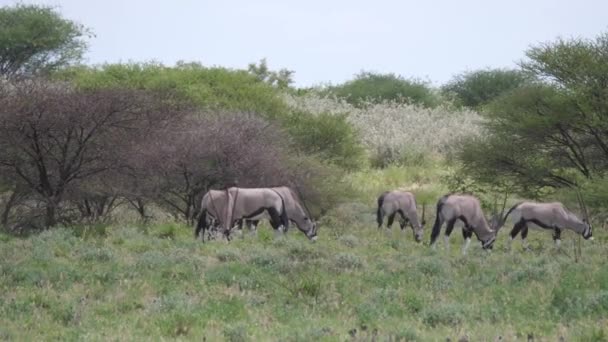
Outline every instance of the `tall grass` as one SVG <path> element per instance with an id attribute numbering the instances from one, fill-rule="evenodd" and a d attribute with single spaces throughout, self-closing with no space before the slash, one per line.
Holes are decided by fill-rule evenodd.
<path id="1" fill-rule="evenodd" d="M 264 223 L 257 235 L 246 235 L 228 242 L 219 240 L 203 244 L 192 239 L 192 228 L 174 224 L 157 224 L 145 227 L 115 225 L 105 227 L 100 234 L 83 234 L 79 229 L 61 228 L 26 238 L 0 237 L 0 340 L 138 340 L 151 339 L 222 340 L 340 341 L 349 340 L 520 340 L 532 336 L 541 340 L 603 340 L 608 333 L 606 315 L 608 311 L 608 270 L 605 266 L 608 237 L 605 231 L 595 231 L 596 241 L 584 243 L 582 261 L 576 264 L 569 250 L 576 237 L 568 231 L 563 234 L 563 251 L 554 250 L 550 234 L 534 230 L 529 233 L 532 250 L 524 253 L 519 243 L 515 243 L 513 253 L 507 250 L 507 234 L 501 231 L 493 253 L 486 253 L 476 244 L 471 247 L 469 255 L 464 258 L 457 247 L 462 243 L 458 229 L 452 235 L 452 250 L 432 250 L 426 245 L 430 230 L 426 227 L 424 244 L 415 244 L 410 231 L 400 232 L 396 225 L 391 231 L 376 229 L 374 219 L 375 191 L 392 182 L 397 185 L 419 184 L 419 189 L 427 189 L 429 198 L 441 190 L 442 167 L 430 164 L 423 167 L 389 168 L 352 174 L 349 179 L 356 182 L 363 197 L 337 207 L 326 214 L 319 228 L 319 241 L 313 245 L 298 230 L 291 230 L 287 236 L 274 238 L 270 228 Z"/>

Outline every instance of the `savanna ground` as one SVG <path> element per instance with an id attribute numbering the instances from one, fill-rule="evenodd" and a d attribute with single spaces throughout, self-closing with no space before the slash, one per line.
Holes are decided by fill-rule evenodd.
<path id="1" fill-rule="evenodd" d="M 429 198 L 424 244 L 415 244 L 410 229 L 401 233 L 396 223 L 391 231 L 377 230 L 374 215 L 376 195 L 384 188 L 401 187 L 425 188 L 427 194 L 442 193 L 441 164 L 406 168 L 400 167 L 354 173 L 348 178 L 362 194 L 349 203 L 341 205 L 323 218 L 317 243 L 310 243 L 296 228 L 283 237 L 275 237 L 268 225 L 261 226 L 256 236 L 247 232 L 231 242 L 219 241 L 204 244 L 193 239 L 191 227 L 175 223 L 98 225 L 86 227 L 56 229 L 26 238 L 0 235 L 0 340 L 126 340 L 163 339 L 244 341 L 249 340 L 408 340 L 528 340 L 600 341 L 608 339 L 608 269 L 605 264 L 608 256 L 608 236 L 599 226 L 594 230 L 595 242 L 583 241 L 582 261 L 575 262 L 573 254 L 574 233 L 565 232 L 561 251 L 554 249 L 550 234 L 532 230 L 529 237 L 532 250 L 524 252 L 518 239 L 511 253 L 507 249 L 509 225 L 500 232 L 494 251 L 488 254 L 474 243 L 465 257 L 460 254 L 462 239 L 458 228 L 452 235 L 450 251 L 446 251 L 441 240 L 436 251 L 427 247 L 436 199 Z"/>

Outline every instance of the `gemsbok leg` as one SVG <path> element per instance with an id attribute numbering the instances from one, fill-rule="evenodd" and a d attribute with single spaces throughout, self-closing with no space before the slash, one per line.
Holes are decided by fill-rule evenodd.
<path id="1" fill-rule="evenodd" d="M 557 227 L 554 227 L 554 230 L 553 239 L 555 243 L 556 248 L 558 248 L 559 250 L 561 243 L 561 229 Z"/>
<path id="2" fill-rule="evenodd" d="M 448 252 L 450 247 L 449 242 L 449 237 L 451 234 L 453 230 L 455 223 L 457 219 L 456 218 L 449 221 L 448 222 L 446 228 L 445 234 L 444 236 L 445 247 Z"/>
<path id="3" fill-rule="evenodd" d="M 469 227 L 464 226 L 462 229 L 462 233 L 463 237 L 465 240 L 465 242 L 462 249 L 462 254 L 465 255 L 466 255 L 470 244 L 473 232 L 471 228 Z"/>
<path id="4" fill-rule="evenodd" d="M 398 211 L 401 218 L 400 222 L 401 231 L 404 231 L 406 226 L 410 223 L 409 219 L 404 213 L 402 210 L 400 210 Z"/>
<path id="5" fill-rule="evenodd" d="M 529 246 L 527 240 L 528 233 L 529 229 L 526 223 L 524 222 L 522 230 L 521 228 L 522 245 L 525 250 L 529 250 Z"/>
<path id="6" fill-rule="evenodd" d="M 444 221 L 443 217 L 438 213 L 432 230 L 431 237 L 431 244 L 432 248 L 435 248 L 435 243 L 437 238 L 440 234 L 441 226 L 443 225 Z"/>
<path id="7" fill-rule="evenodd" d="M 513 241 L 523 228 L 526 227 L 526 232 L 527 230 L 526 224 L 524 220 L 520 220 L 515 224 L 510 233 L 510 243 L 509 245 L 511 250 L 512 246 L 512 243 Z M 522 233 L 522 243 L 523 243 L 525 239 L 523 236 L 523 231 Z"/>
<path id="8" fill-rule="evenodd" d="M 392 214 L 388 216 L 387 227 L 388 228 L 390 229 L 392 227 L 395 217 L 397 213 L 398 212 L 396 212 L 392 213 Z"/>
<path id="9" fill-rule="evenodd" d="M 271 207 L 266 209 L 270 217 L 270 223 L 274 230 L 275 230 L 275 234 L 279 234 L 284 232 L 285 227 L 281 219 L 281 217 L 279 213 L 276 209 Z"/>

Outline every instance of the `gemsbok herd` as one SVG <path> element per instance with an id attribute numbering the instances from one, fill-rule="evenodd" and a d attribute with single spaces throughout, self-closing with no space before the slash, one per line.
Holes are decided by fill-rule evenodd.
<path id="1" fill-rule="evenodd" d="M 582 220 L 559 202 L 540 203 L 524 201 L 516 204 L 505 213 L 506 197 L 501 212 L 494 208 L 494 212 L 489 221 L 485 216 L 478 198 L 469 194 L 447 194 L 439 199 L 436 205 L 436 216 L 429 243 L 433 248 L 445 222 L 446 226 L 444 237 L 446 248 L 449 248 L 449 237 L 455 225 L 459 220 L 463 223 L 462 234 L 465 241 L 462 251 L 465 255 L 474 233 L 484 250 L 492 249 L 498 232 L 510 216 L 514 225 L 509 235 L 511 241 L 520 233 L 523 245 L 527 248 L 526 240 L 530 223 L 553 232 L 553 238 L 557 247 L 560 246 L 562 229 L 569 229 L 582 236 L 585 240 L 592 239 L 592 229 L 586 207 L 582 197 L 578 193 L 578 200 L 584 216 Z M 289 186 L 269 188 L 243 188 L 233 187 L 223 190 L 211 190 L 204 195 L 201 205 L 201 212 L 198 218 L 195 230 L 195 238 L 209 239 L 220 231 L 229 241 L 231 231 L 236 228 L 242 229 L 244 223 L 250 230 L 255 230 L 260 220 L 266 217 L 276 233 L 287 232 L 291 222 L 312 241 L 317 240 L 317 226 L 301 196 Z M 422 215 L 419 219 L 415 196 L 411 192 L 395 190 L 382 193 L 378 198 L 376 215 L 378 228 L 382 227 L 385 215 L 387 219 L 386 227 L 390 228 L 397 216 L 402 231 L 408 225 L 412 228 L 415 241 L 422 242 L 426 207 L 422 204 Z"/>

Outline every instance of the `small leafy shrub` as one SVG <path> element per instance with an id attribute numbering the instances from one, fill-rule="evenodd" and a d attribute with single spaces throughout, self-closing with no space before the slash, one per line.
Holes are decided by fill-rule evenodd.
<path id="1" fill-rule="evenodd" d="M 203 305 L 203 309 L 202 316 L 207 319 L 211 319 L 223 322 L 230 323 L 245 319 L 247 316 L 244 303 L 240 298 L 220 298 L 218 299 L 213 299 L 204 304 Z"/>
<path id="2" fill-rule="evenodd" d="M 288 247 L 288 254 L 291 259 L 299 261 L 311 261 L 315 259 L 323 257 L 326 254 L 314 245 L 307 241 L 301 240 L 287 240 L 286 243 Z"/>
<path id="3" fill-rule="evenodd" d="M 170 262 L 168 260 L 166 255 L 161 252 L 157 251 L 146 251 L 138 257 L 136 263 L 136 267 L 145 269 L 154 270 L 158 270 L 170 266 Z"/>
<path id="4" fill-rule="evenodd" d="M 339 253 L 335 258 L 335 267 L 339 270 L 356 270 L 360 269 L 364 267 L 364 263 L 359 256 L 353 254 L 347 253 Z"/>
<path id="5" fill-rule="evenodd" d="M 259 252 L 251 256 L 249 262 L 252 264 L 256 266 L 263 267 L 271 267 L 277 263 L 280 256 L 278 255 L 267 252 Z"/>
<path id="6" fill-rule="evenodd" d="M 407 342 L 415 341 L 419 340 L 419 338 L 414 328 L 402 328 L 401 331 L 397 332 L 392 340 L 396 342 L 402 342 L 400 341 Z"/>
<path id="7" fill-rule="evenodd" d="M 86 246 L 79 251 L 79 257 L 81 261 L 88 262 L 98 262 L 102 263 L 112 261 L 113 257 L 112 251 L 104 247 L 91 247 Z"/>
<path id="8" fill-rule="evenodd" d="M 175 338 L 182 336 L 187 336 L 190 332 L 193 326 L 198 323 L 198 317 L 192 313 L 175 312 L 161 320 L 159 322 L 163 335 L 170 337 Z"/>
<path id="9" fill-rule="evenodd" d="M 253 269 L 250 266 L 242 264 L 223 264 L 206 271 L 204 275 L 206 283 L 212 285 L 217 284 L 221 284 L 228 287 L 235 285 L 238 285 L 240 289 L 254 289 L 263 287 L 263 275 L 259 274 Z"/>
<path id="10" fill-rule="evenodd" d="M 405 303 L 407 310 L 411 313 L 418 313 L 422 311 L 425 305 L 425 301 L 420 296 L 413 293 L 408 293 L 405 297 Z"/>
<path id="11" fill-rule="evenodd" d="M 435 277 L 445 274 L 445 270 L 443 265 L 441 261 L 434 258 L 427 258 L 419 260 L 416 264 L 416 270 L 428 276 Z"/>
<path id="12" fill-rule="evenodd" d="M 449 304 L 441 305 L 426 309 L 423 313 L 423 323 L 428 326 L 432 327 L 436 327 L 440 325 L 452 326 L 456 326 L 460 325 L 468 314 L 468 310 L 466 306 L 458 303 L 453 303 Z"/>
<path id="13" fill-rule="evenodd" d="M 359 240 L 358 238 L 354 236 L 349 234 L 350 235 L 344 235 L 339 238 L 338 241 L 342 244 L 348 247 L 353 248 L 359 245 Z"/>
<path id="14" fill-rule="evenodd" d="M 238 250 L 232 249 L 225 249 L 218 251 L 216 255 L 217 259 L 222 262 L 236 261 L 240 258 L 240 254 Z"/>
<path id="15" fill-rule="evenodd" d="M 159 238 L 164 239 L 173 239 L 176 237 L 178 228 L 175 224 L 168 223 L 166 224 L 159 225 L 155 227 L 154 227 L 152 235 Z"/>
<path id="16" fill-rule="evenodd" d="M 243 324 L 238 324 L 234 326 L 228 326 L 224 328 L 223 333 L 226 340 L 230 342 L 244 342 L 249 340 L 247 332 L 247 326 Z"/>
<path id="17" fill-rule="evenodd" d="M 101 238 L 107 236 L 107 230 L 110 225 L 106 223 L 97 223 L 93 224 L 88 224 L 78 225 L 71 227 L 74 236 L 85 239 L 94 238 Z"/>
<path id="18" fill-rule="evenodd" d="M 355 311 L 357 315 L 358 320 L 360 325 L 375 325 L 377 320 L 380 319 L 381 313 L 379 308 L 374 305 L 370 305 L 367 301 L 356 306 Z"/>

